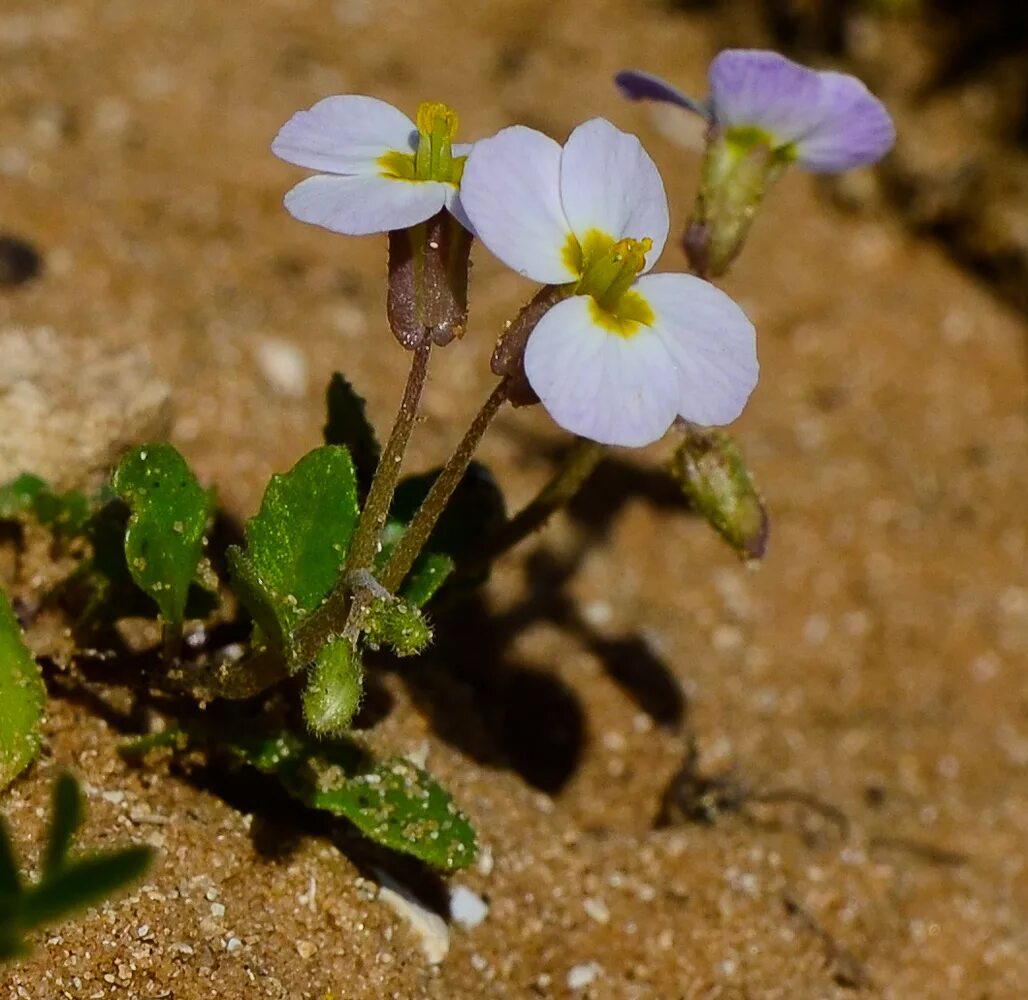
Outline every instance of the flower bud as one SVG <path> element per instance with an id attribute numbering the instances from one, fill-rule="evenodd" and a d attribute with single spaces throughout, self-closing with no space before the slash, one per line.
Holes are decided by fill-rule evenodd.
<path id="1" fill-rule="evenodd" d="M 323 646 L 311 671 L 303 697 L 303 712 L 309 728 L 318 736 L 338 736 L 346 732 L 361 703 L 363 692 L 363 671 L 357 652 L 346 638 L 336 637 Z"/>
<path id="2" fill-rule="evenodd" d="M 699 192 L 683 241 L 685 250 L 693 270 L 702 277 L 717 277 L 724 273 L 741 250 L 765 194 L 791 161 L 791 147 L 774 148 L 772 140 L 755 127 L 726 129 L 715 125 L 709 129 Z"/>
<path id="3" fill-rule="evenodd" d="M 366 606 L 362 615 L 361 624 L 368 643 L 373 648 L 383 645 L 389 646 L 400 657 L 419 654 L 430 644 L 433 634 L 428 620 L 416 606 L 402 599 L 380 596 L 372 599 Z"/>
<path id="4" fill-rule="evenodd" d="M 694 510 L 701 515 L 744 560 L 760 560 L 765 553 L 769 530 L 769 521 L 763 501 L 751 477 L 736 443 L 728 435 L 718 432 L 705 432 L 691 425 L 686 425 L 686 436 L 672 458 L 670 470 Z"/>
<path id="5" fill-rule="evenodd" d="M 467 325 L 469 261 L 472 236 L 448 211 L 443 210 L 424 222 L 406 229 L 390 231 L 389 243 L 387 315 L 392 332 L 405 348 L 412 350 L 431 340 L 440 347 L 463 335 Z"/>

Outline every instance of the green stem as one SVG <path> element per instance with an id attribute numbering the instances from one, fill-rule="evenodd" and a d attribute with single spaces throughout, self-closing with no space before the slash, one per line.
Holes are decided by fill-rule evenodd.
<path id="1" fill-rule="evenodd" d="M 579 492 L 605 453 L 606 446 L 578 436 L 554 474 L 532 501 L 495 533 L 476 554 L 474 563 L 461 567 L 461 574 L 466 575 L 477 571 L 490 563 L 544 525 L 551 515 L 564 506 Z"/>
<path id="2" fill-rule="evenodd" d="M 350 581 L 354 574 L 372 568 L 378 549 L 380 536 L 386 521 L 400 471 L 403 457 L 415 423 L 426 381 L 431 342 L 426 338 L 425 342 L 413 350 L 411 367 L 397 416 L 373 478 L 361 516 L 349 550 L 347 561 L 334 589 L 322 606 L 301 625 L 293 637 L 294 659 L 298 662 L 312 661 L 329 637 L 343 634 L 349 621 L 352 603 Z"/>
<path id="3" fill-rule="evenodd" d="M 476 416 L 452 455 L 434 482 L 427 495 L 391 554 L 380 576 L 380 582 L 388 591 L 395 592 L 408 574 L 463 476 L 487 428 L 507 398 L 509 381 L 502 379 Z"/>

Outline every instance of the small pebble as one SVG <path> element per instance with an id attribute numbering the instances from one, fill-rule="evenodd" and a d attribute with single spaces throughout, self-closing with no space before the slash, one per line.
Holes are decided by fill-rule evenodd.
<path id="1" fill-rule="evenodd" d="M 570 967 L 566 979 L 568 988 L 572 990 L 580 990 L 591 984 L 602 972 L 600 965 L 595 960 Z"/>
<path id="2" fill-rule="evenodd" d="M 489 908 L 485 901 L 475 893 L 463 885 L 458 885 L 452 890 L 450 902 L 450 915 L 455 922 L 466 929 L 472 929 L 482 923 L 488 914 Z"/>
<path id="3" fill-rule="evenodd" d="M 256 359 L 264 377 L 272 389 L 281 395 L 293 398 L 300 398 L 306 393 L 309 381 L 307 360 L 303 352 L 293 344 L 276 338 L 264 337 L 256 343 Z"/>
<path id="4" fill-rule="evenodd" d="M 587 915 L 601 925 L 609 924 L 610 916 L 609 910 L 606 905 L 602 900 L 594 898 L 586 898 L 583 903 L 583 907 Z"/>

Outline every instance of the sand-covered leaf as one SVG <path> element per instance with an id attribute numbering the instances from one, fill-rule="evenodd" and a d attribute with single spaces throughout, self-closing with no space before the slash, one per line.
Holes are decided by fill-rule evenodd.
<path id="1" fill-rule="evenodd" d="M 339 372 L 332 374 L 326 394 L 326 423 L 323 431 L 325 443 L 331 445 L 342 445 L 348 449 L 354 464 L 361 498 L 366 496 L 380 459 L 380 446 L 375 432 L 366 415 L 366 405 L 364 399 L 358 395 L 348 380 Z"/>
<path id="2" fill-rule="evenodd" d="M 127 566 L 137 586 L 156 602 L 165 621 L 177 625 L 183 620 L 188 592 L 203 554 L 204 533 L 212 508 L 212 495 L 200 486 L 185 460 L 170 444 L 140 446 L 125 456 L 115 473 L 112 485 L 131 510 L 124 541 Z"/>
<path id="3" fill-rule="evenodd" d="M 238 595 L 272 642 L 277 634 L 285 642 L 302 620 L 312 613 L 335 586 L 359 516 L 355 468 L 346 447 L 326 445 L 309 452 L 288 472 L 271 478 L 258 513 L 246 523 L 246 553 L 233 550 L 231 557 Z"/>
<path id="4" fill-rule="evenodd" d="M 45 689 L 37 664 L 23 640 L 21 629 L 5 592 L 0 588 L 0 788 L 6 787 L 37 755 L 40 745 L 40 727 L 45 705 Z"/>
<path id="5" fill-rule="evenodd" d="M 340 740 L 321 742 L 286 733 L 273 738 L 254 735 L 223 736 L 220 745 L 240 760 L 279 780 L 289 793 L 308 806 L 345 817 L 370 839 L 394 850 L 414 856 L 440 870 L 453 871 L 467 867 L 476 857 L 476 835 L 467 817 L 457 808 L 448 792 L 426 772 L 402 757 L 378 761 L 352 741 Z"/>

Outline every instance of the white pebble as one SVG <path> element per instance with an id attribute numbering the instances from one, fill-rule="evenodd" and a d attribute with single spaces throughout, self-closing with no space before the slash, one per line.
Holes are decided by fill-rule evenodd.
<path id="1" fill-rule="evenodd" d="M 483 899 L 465 886 L 457 884 L 452 891 L 450 901 L 450 914 L 453 921 L 467 929 L 475 928 L 484 921 L 489 911 L 489 907 Z"/>
<path id="2" fill-rule="evenodd" d="M 609 909 L 602 900 L 595 898 L 586 898 L 583 903 L 583 907 L 587 915 L 601 925 L 606 925 L 610 919 Z"/>
<path id="3" fill-rule="evenodd" d="M 308 385 L 308 365 L 304 353 L 295 345 L 280 339 L 269 337 L 265 337 L 256 342 L 256 359 L 264 377 L 273 390 L 284 396 L 299 398 L 305 395 Z"/>
<path id="4" fill-rule="evenodd" d="M 375 874 L 380 884 L 378 899 L 385 903 L 398 915 L 407 921 L 420 940 L 423 951 L 430 965 L 438 965 L 444 960 L 449 948 L 449 929 L 445 921 L 435 912 L 427 908 L 405 888 L 396 883 L 381 871 L 376 869 Z"/>
<path id="5" fill-rule="evenodd" d="M 592 983 L 603 972 L 601 967 L 595 960 L 570 967 L 566 979 L 568 988 L 575 991 L 583 989 Z"/>

